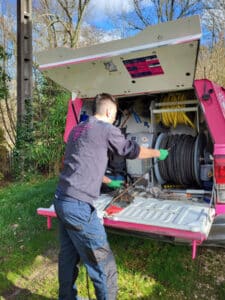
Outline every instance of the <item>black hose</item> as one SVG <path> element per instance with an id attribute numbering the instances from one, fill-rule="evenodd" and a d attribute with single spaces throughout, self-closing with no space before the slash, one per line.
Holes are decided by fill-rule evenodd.
<path id="1" fill-rule="evenodd" d="M 195 168 L 199 161 L 196 162 L 196 159 L 200 160 L 200 156 L 196 157 L 195 152 L 196 142 L 197 138 L 190 135 L 180 134 L 170 135 L 172 134 L 166 134 L 162 139 L 160 143 L 159 148 L 167 149 L 171 148 L 168 158 L 164 161 L 159 162 L 159 172 L 162 179 L 167 183 L 176 184 L 184 186 L 191 186 L 194 184 L 198 184 L 196 177 Z M 203 149 L 199 149 L 199 153 L 203 151 Z M 172 146 L 175 145 L 175 147 Z"/>

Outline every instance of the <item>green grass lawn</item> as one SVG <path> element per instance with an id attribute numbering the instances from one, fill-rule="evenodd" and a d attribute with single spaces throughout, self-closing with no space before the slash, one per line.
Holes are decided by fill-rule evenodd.
<path id="1" fill-rule="evenodd" d="M 53 227 L 50 231 L 46 229 L 46 219 L 36 214 L 37 207 L 49 207 L 53 197 L 56 184 L 56 179 L 43 180 L 37 182 L 11 185 L 0 190 L 0 299 L 32 299 L 57 299 L 57 256 L 58 252 L 57 229 L 57 220 L 53 219 Z M 109 240 L 117 262 L 119 277 L 119 300 L 142 299 L 225 299 L 224 249 L 212 248 L 198 248 L 197 260 L 191 261 L 191 248 L 187 246 L 177 246 L 156 241 L 128 236 L 122 236 L 109 233 Z M 78 284 L 80 295 L 87 296 L 86 279 L 86 273 L 83 266 L 81 266 Z M 89 281 L 92 299 L 94 297 L 93 286 Z"/>

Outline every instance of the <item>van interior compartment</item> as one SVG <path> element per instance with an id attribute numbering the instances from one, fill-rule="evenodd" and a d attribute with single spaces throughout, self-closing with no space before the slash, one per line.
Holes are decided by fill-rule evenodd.
<path id="1" fill-rule="evenodd" d="M 189 241 L 193 245 L 192 257 L 196 256 L 196 247 L 207 239 L 215 214 L 213 195 L 213 163 L 212 159 L 213 147 L 212 140 L 193 88 L 184 91 L 130 96 L 118 98 L 118 115 L 115 123 L 128 139 L 134 140 L 140 145 L 157 149 L 163 148 L 170 149 L 168 158 L 163 162 L 156 159 L 136 160 L 127 160 L 109 155 L 109 167 L 105 174 L 112 178 L 124 179 L 130 187 L 126 192 L 124 188 L 116 192 L 102 188 L 101 199 L 112 199 L 112 206 L 121 208 L 117 210 L 108 210 L 109 201 L 103 210 L 104 224 L 110 228 L 119 228 L 129 232 L 143 232 L 173 237 L 177 239 Z M 91 106 L 90 100 L 84 100 L 82 110 L 89 114 Z M 133 184 L 139 177 L 143 177 L 134 187 Z"/>

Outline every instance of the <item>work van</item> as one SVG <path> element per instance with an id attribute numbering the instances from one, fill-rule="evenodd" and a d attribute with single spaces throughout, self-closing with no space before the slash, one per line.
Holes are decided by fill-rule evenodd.
<path id="1" fill-rule="evenodd" d="M 112 190 L 103 184 L 100 197 L 96 202 L 98 213 L 107 228 L 117 232 L 159 239 L 171 242 L 186 242 L 192 244 L 192 257 L 195 258 L 197 246 L 201 244 L 219 246 L 225 246 L 225 89 L 206 79 L 194 80 L 201 33 L 199 17 L 194 16 L 183 19 L 146 28 L 136 36 L 78 49 L 58 48 L 38 53 L 39 70 L 72 93 L 68 105 L 68 111 L 64 139 L 66 143 L 71 127 L 90 116 L 93 100 L 96 94 L 106 92 L 115 96 L 118 100 L 118 112 L 115 124 L 128 139 L 137 141 L 140 145 L 158 149 L 163 148 L 169 149 L 169 156 L 164 162 L 155 159 L 137 160 L 126 160 L 117 155 L 109 154 L 109 164 L 105 174 L 111 178 L 124 180 L 128 185 L 119 190 Z M 38 213 L 47 216 L 50 228 L 51 217 L 55 216 L 54 208 L 38 208 Z"/>

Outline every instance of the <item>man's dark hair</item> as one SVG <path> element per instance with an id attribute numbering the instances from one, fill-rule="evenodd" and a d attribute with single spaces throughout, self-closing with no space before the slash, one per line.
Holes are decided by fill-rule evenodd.
<path id="1" fill-rule="evenodd" d="M 106 102 L 109 101 L 113 103 L 117 106 L 117 100 L 110 94 L 106 93 L 102 93 L 97 95 L 96 96 L 94 100 L 93 107 L 92 111 L 93 109 L 93 114 L 99 113 L 100 115 L 101 113 L 101 109 L 103 104 L 104 106 Z"/>

